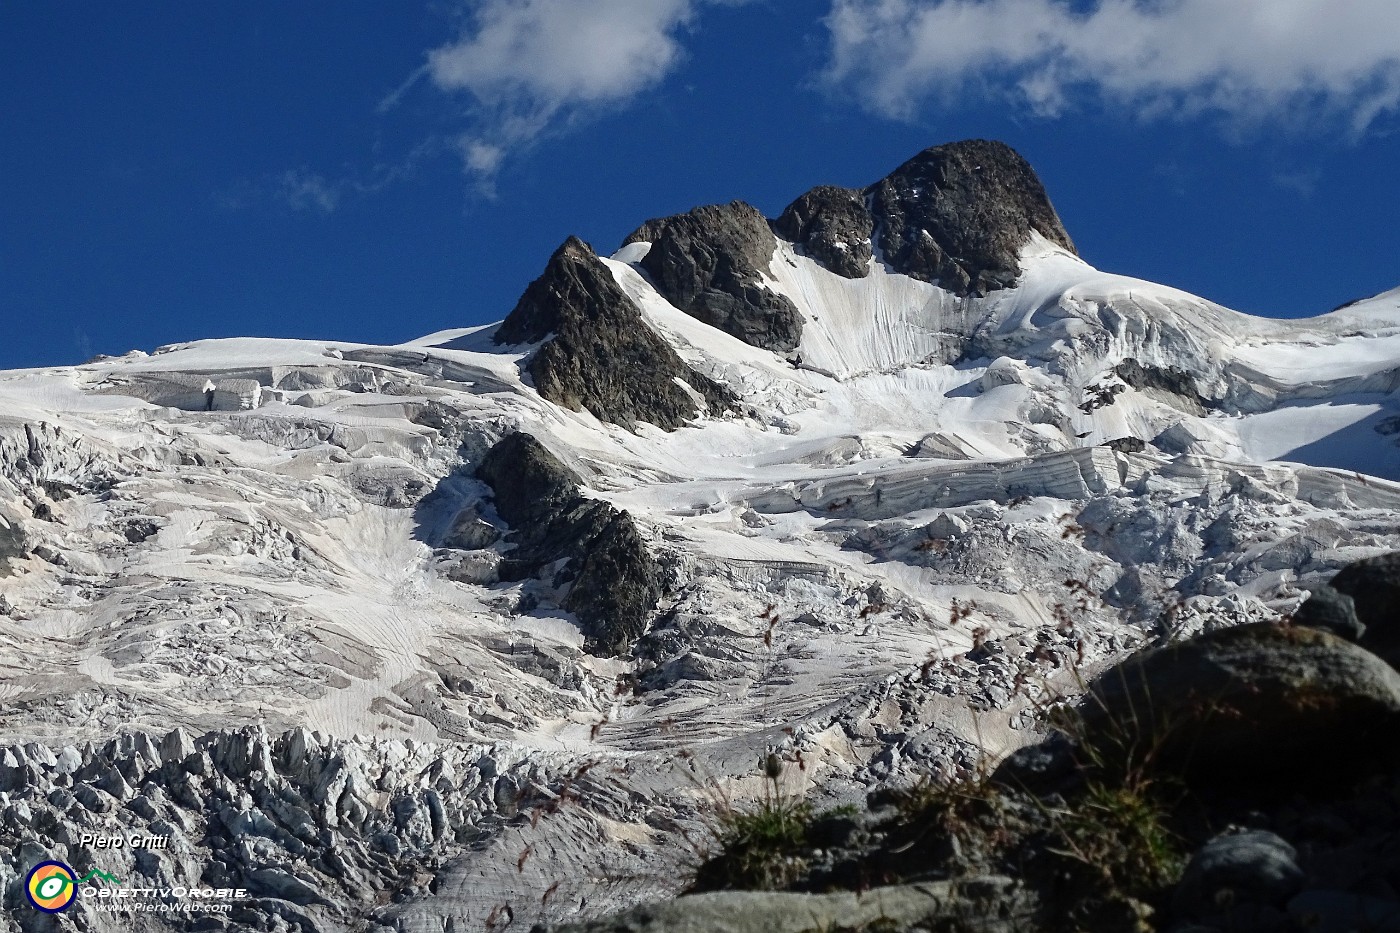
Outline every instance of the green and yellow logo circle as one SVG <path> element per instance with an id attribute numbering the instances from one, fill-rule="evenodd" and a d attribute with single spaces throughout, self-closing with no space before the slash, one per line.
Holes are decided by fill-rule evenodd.
<path id="1" fill-rule="evenodd" d="M 52 861 L 38 864 L 29 872 L 26 882 L 26 893 L 29 900 L 36 909 L 50 913 L 56 913 L 67 909 L 75 898 L 77 891 L 74 873 L 69 866 L 61 862 Z"/>

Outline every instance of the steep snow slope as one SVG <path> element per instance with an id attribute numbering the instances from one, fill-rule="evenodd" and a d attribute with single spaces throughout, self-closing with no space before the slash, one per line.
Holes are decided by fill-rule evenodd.
<path id="1" fill-rule="evenodd" d="M 385 883 L 384 904 L 303 904 L 308 924 L 361 922 L 401 930 L 466 929 L 509 907 L 516 921 L 604 909 L 678 884 L 682 830 L 703 835 L 704 810 L 717 794 L 741 800 L 761 786 L 754 764 L 768 748 L 788 756 L 787 789 L 840 797 L 929 770 L 946 774 L 1024 741 L 1029 705 L 1145 640 L 1290 612 L 1314 583 L 1353 558 L 1400 546 L 1399 290 L 1303 322 L 1251 318 L 1172 289 L 1099 271 L 1033 230 L 1026 234 L 1016 287 L 960 294 L 892 269 L 875 249 L 861 277 L 831 272 L 798 244 L 775 238 L 769 266 L 733 289 L 765 289 L 795 307 L 803 325 L 795 350 L 776 352 L 750 345 L 679 310 L 652 285 L 642 240 L 598 261 L 578 245 L 570 262 L 601 262 L 639 316 L 690 367 L 739 399 L 735 411 L 666 431 L 642 421 L 634 431 L 546 400 L 527 373 L 537 345 L 498 346 L 494 326 L 443 332 L 393 347 L 259 339 L 204 341 L 75 366 L 0 374 L 0 721 L 6 738 L 61 746 L 133 731 L 253 726 L 254 742 L 283 749 L 278 780 L 314 789 L 303 738 L 295 755 L 266 735 L 304 726 L 370 770 L 327 817 L 368 840 L 394 821 L 390 801 L 432 785 L 471 831 L 404 846 L 434 883 Z M 618 656 L 587 652 L 578 617 L 563 608 L 589 571 L 564 558 L 516 568 L 523 546 L 474 468 L 493 445 L 516 430 L 535 436 L 583 491 L 624 511 L 663 578 L 646 634 Z M 245 868 L 274 863 L 319 884 L 328 863 L 269 832 Z M 71 844 L 32 828 L 1 798 L 0 841 L 72 858 Z M 167 818 L 193 828 L 215 819 L 185 799 Z M 197 841 L 171 878 L 215 857 Z M 84 819 L 117 826 L 122 799 Z M 281 916 L 266 888 L 258 916 Z"/>

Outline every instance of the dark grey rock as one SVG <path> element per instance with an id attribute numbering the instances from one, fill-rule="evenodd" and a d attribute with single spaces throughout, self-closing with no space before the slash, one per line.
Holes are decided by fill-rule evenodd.
<path id="1" fill-rule="evenodd" d="M 1103 446 L 1107 447 L 1116 451 L 1124 453 L 1139 453 L 1146 449 L 1146 442 L 1139 438 L 1130 436 L 1126 436 L 1107 441 Z"/>
<path id="2" fill-rule="evenodd" d="M 160 526 L 155 521 L 148 519 L 133 519 L 125 524 L 122 530 L 127 541 L 134 544 L 142 543 L 160 532 Z"/>
<path id="3" fill-rule="evenodd" d="M 1202 395 L 1193 377 L 1187 371 L 1174 367 L 1159 367 L 1130 358 L 1122 361 L 1112 371 L 1128 385 L 1155 395 L 1160 399 L 1173 404 L 1191 414 L 1204 417 L 1208 410 L 1217 406 L 1217 402 Z"/>
<path id="4" fill-rule="evenodd" d="M 992 776 L 993 781 L 1001 786 L 1042 794 L 1058 790 L 1077 781 L 1081 775 L 1075 747 L 1063 734 L 1054 733 L 1047 740 L 1017 749 L 997 766 Z"/>
<path id="5" fill-rule="evenodd" d="M 598 534 L 581 545 L 582 554 L 577 577 L 563 607 L 578 616 L 590 631 L 592 651 L 616 655 L 625 653 L 630 643 L 643 634 L 647 621 L 663 592 L 662 571 L 648 551 L 628 513 L 604 505 L 608 519 Z"/>
<path id="6" fill-rule="evenodd" d="M 352 473 L 349 478 L 349 486 L 359 499 L 372 504 L 397 509 L 411 508 L 421 499 L 432 490 L 432 485 L 422 473 L 407 465 L 388 464 L 383 466 L 366 466 Z"/>
<path id="7" fill-rule="evenodd" d="M 0 577 L 11 575 L 10 561 L 25 556 L 28 552 L 28 540 L 23 527 L 19 521 L 0 517 Z"/>
<path id="8" fill-rule="evenodd" d="M 1322 585 L 1314 590 L 1293 616 L 1293 623 L 1325 629 L 1351 642 L 1361 643 L 1367 628 L 1358 618 L 1354 601 L 1350 595 L 1341 592 L 1329 585 Z"/>
<path id="9" fill-rule="evenodd" d="M 1314 933 L 1400 933 L 1400 902 L 1336 890 L 1317 889 L 1305 891 L 1292 899 L 1287 906 L 1288 912 L 1301 929 Z"/>
<path id="10" fill-rule="evenodd" d="M 868 276 L 875 220 L 866 205 L 866 199 L 862 191 L 832 186 L 819 186 L 804 194 L 786 208 L 774 223 L 773 228 L 781 236 L 802 247 L 805 254 L 835 273 L 853 279 Z"/>
<path id="11" fill-rule="evenodd" d="M 587 636 L 586 648 L 593 653 L 611 655 L 623 653 L 634 639 L 640 636 L 663 591 L 664 573 L 648 550 L 629 514 L 605 502 L 582 495 L 579 478 L 532 436 L 516 432 L 493 446 L 477 467 L 477 476 L 494 491 L 497 513 L 515 529 L 509 539 L 516 546 L 498 566 L 501 580 L 521 580 L 567 557 L 566 571 L 574 576 L 563 606 L 577 616 Z"/>
<path id="12" fill-rule="evenodd" d="M 733 408 L 737 401 L 727 389 L 688 367 L 668 344 L 647 325 L 635 303 L 628 298 L 589 246 L 572 236 L 552 256 L 543 274 L 529 285 L 514 309 L 497 330 L 494 339 L 501 344 L 525 344 L 548 340 L 531 356 L 527 369 L 542 397 L 571 411 L 587 410 L 600 419 L 632 429 L 641 420 L 671 431 L 695 417 L 698 407 L 715 416 Z M 676 382 L 679 377 L 702 398 L 701 405 Z"/>
<path id="13" fill-rule="evenodd" d="M 1395 610 L 1400 604 L 1400 552 L 1393 552 L 1355 562 L 1342 570 L 1330 581 L 1332 589 L 1352 597 L 1357 618 L 1366 628 L 1360 644 L 1385 659 L 1393 666 L 1400 666 L 1400 617 Z"/>
<path id="14" fill-rule="evenodd" d="M 1250 777 L 1261 789 L 1318 779 L 1335 780 L 1337 773 L 1375 766 L 1395 750 L 1388 737 L 1400 722 L 1400 673 L 1366 650 L 1320 629 L 1259 623 L 1226 628 L 1134 656 L 1097 677 L 1082 707 L 1082 741 L 1105 755 L 1154 754 L 1154 760 L 1198 783 Z"/>
<path id="15" fill-rule="evenodd" d="M 501 531 L 483 517 L 476 503 L 471 503 L 455 516 L 442 541 L 442 547 L 466 550 L 475 550 L 489 547 L 501 538 Z"/>
<path id="16" fill-rule="evenodd" d="M 1253 830 L 1218 836 L 1210 840 L 1192 856 L 1173 895 L 1174 908 L 1180 916 L 1201 920 L 1220 913 L 1222 905 L 1242 906 L 1249 904 L 1281 907 L 1304 886 L 1305 875 L 1296 863 L 1297 853 L 1289 843 L 1272 832 Z"/>
<path id="17" fill-rule="evenodd" d="M 1019 253 L 1034 231 L 1070 251 L 1075 249 L 1034 171 L 1022 157 L 1002 142 L 972 140 L 938 146 L 925 150 L 868 189 L 883 259 L 893 270 L 941 286 L 960 295 L 981 294 L 1013 285 L 1020 273 Z"/>
<path id="18" fill-rule="evenodd" d="M 753 346 L 781 352 L 796 349 L 801 337 L 802 319 L 793 302 L 762 285 L 760 273 L 769 269 L 777 241 L 765 218 L 756 208 L 737 200 L 729 204 L 703 206 L 681 215 L 649 220 L 629 236 L 624 243 L 646 241 L 652 245 L 640 263 L 659 292 L 680 310 Z"/>

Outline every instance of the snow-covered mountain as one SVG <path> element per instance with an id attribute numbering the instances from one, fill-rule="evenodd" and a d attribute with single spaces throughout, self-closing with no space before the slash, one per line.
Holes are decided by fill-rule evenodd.
<path id="1" fill-rule="evenodd" d="M 1400 289 L 1304 321 L 1252 318 L 1168 287 L 1096 270 L 1079 257 L 1029 165 L 1000 143 L 969 142 L 929 149 L 867 189 L 815 188 L 771 222 L 740 201 L 647 222 L 610 256 L 571 238 L 501 324 L 439 333 L 393 347 L 251 338 L 194 342 L 70 367 L 0 373 L 0 732 L 18 748 L 0 754 L 0 872 L 8 903 L 37 855 L 82 860 L 56 825 L 126 826 L 159 818 L 182 829 L 186 853 L 105 865 L 134 876 L 196 881 L 212 859 L 255 890 L 249 915 L 273 928 L 442 930 L 600 910 L 677 887 L 716 793 L 739 801 L 759 788 L 758 758 L 770 748 L 789 757 L 788 789 L 837 798 L 926 771 L 949 773 L 1028 740 L 1026 705 L 1134 646 L 1174 634 L 1284 615 L 1345 562 L 1400 546 Z M 268 783 L 321 801 L 307 812 L 321 834 L 283 839 L 286 814 L 263 803 Z M 142 791 L 201 750 L 218 767 L 195 796 Z M 82 782 L 57 763 L 67 745 L 91 772 L 126 774 L 64 810 L 51 795 Z M 408 844 L 399 799 L 454 824 Z M 328 867 L 326 852 L 343 845 L 362 851 L 359 889 Z M 140 929 L 81 905 L 88 929 Z M 297 900 L 274 870 L 324 894 Z M 273 763 L 226 767 L 230 753 Z"/>

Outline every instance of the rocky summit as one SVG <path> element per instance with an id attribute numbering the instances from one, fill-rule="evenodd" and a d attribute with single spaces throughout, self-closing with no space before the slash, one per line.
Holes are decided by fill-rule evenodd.
<path id="1" fill-rule="evenodd" d="M 647 328 L 637 307 L 619 288 L 591 248 L 573 236 L 553 255 L 543 275 L 529 286 L 519 302 L 494 333 L 497 344 L 542 344 L 531 356 L 527 369 L 540 396 L 574 411 L 585 409 L 604 421 L 630 426 L 644 420 L 667 429 L 677 427 L 694 416 L 698 391 L 701 411 L 718 415 L 733 404 L 733 396 L 720 385 L 688 368 L 665 342 Z"/>
<path id="2" fill-rule="evenodd" d="M 1397 914 L 1398 765 L 1390 747 L 1400 709 L 1394 598 L 1400 537 L 1400 288 L 1304 321 L 1251 317 L 1169 287 L 1096 269 L 1079 255 L 1029 164 L 1003 143 L 971 141 L 931 147 L 867 187 L 817 186 L 771 219 L 741 200 L 642 223 L 611 255 L 570 237 L 500 321 L 386 345 L 250 338 L 197 341 L 64 366 L 0 374 L 0 929 L 102 931 L 789 930 L 1393 930 Z M 52 915 L 30 905 L 30 872 L 52 861 L 74 872 L 72 903 Z M 189 909 L 189 890 L 206 891 L 227 910 Z"/>

